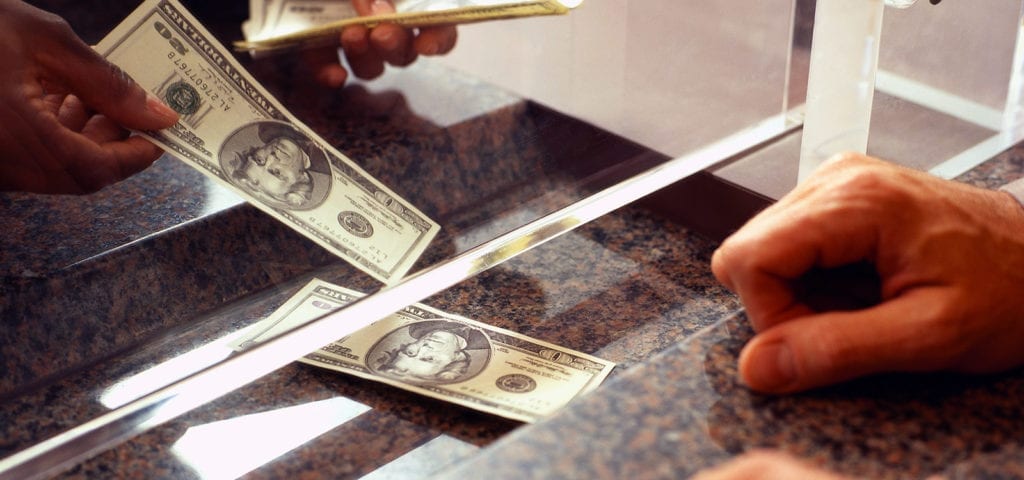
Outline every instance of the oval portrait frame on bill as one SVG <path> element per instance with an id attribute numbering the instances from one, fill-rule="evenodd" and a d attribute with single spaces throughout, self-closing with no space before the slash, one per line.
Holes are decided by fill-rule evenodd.
<path id="1" fill-rule="evenodd" d="M 439 319 L 419 321 L 407 324 L 393 330 L 376 342 L 366 353 L 367 367 L 375 374 L 413 384 L 426 385 L 439 385 L 463 382 L 473 378 L 485 369 L 493 353 L 493 348 L 487 335 L 481 330 L 470 325 L 448 320 Z"/>
<path id="2" fill-rule="evenodd" d="M 271 207 L 286 210 L 309 210 L 320 206 L 328 197 L 332 186 L 331 169 L 326 153 L 315 141 L 289 123 L 272 120 L 263 120 L 244 125 L 229 134 L 223 143 L 218 156 L 221 169 L 229 182 Z"/>

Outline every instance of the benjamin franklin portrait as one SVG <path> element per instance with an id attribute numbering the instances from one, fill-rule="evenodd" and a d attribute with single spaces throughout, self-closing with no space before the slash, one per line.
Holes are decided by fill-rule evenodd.
<path id="1" fill-rule="evenodd" d="M 331 172 L 325 152 L 306 135 L 287 123 L 267 120 L 251 123 L 240 128 L 228 136 L 220 152 L 220 164 L 230 181 L 255 197 L 273 207 L 291 210 L 304 210 L 314 208 L 322 203 L 327 196 L 331 185 Z"/>
<path id="2" fill-rule="evenodd" d="M 491 348 L 488 338 L 481 330 L 462 323 L 441 319 L 416 322 L 399 328 L 387 334 L 370 349 L 367 355 L 368 366 L 373 373 L 415 384 L 448 384 L 468 380 L 481 372 L 491 357 Z"/>

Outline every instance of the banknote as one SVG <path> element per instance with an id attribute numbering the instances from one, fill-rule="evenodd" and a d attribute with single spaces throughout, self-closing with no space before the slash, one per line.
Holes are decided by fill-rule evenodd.
<path id="1" fill-rule="evenodd" d="M 251 51 L 255 53 L 332 44 L 337 44 L 338 34 L 344 28 L 351 25 L 375 26 L 380 23 L 393 23 L 411 27 L 467 23 L 532 16 L 565 14 L 578 6 L 582 0 L 394 0 L 395 13 L 359 17 L 348 1 L 330 0 L 250 0 L 250 18 L 241 26 L 246 39 L 234 43 L 235 49 Z"/>
<path id="2" fill-rule="evenodd" d="M 250 0 L 250 17 L 242 25 L 243 35 L 247 41 L 254 41 L 296 32 L 341 19 L 358 17 L 357 13 L 349 0 Z M 404 0 L 398 0 L 396 8 L 399 8 Z"/>
<path id="3" fill-rule="evenodd" d="M 615 367 L 614 363 L 420 304 L 415 304 L 303 357 L 300 362 L 381 382 L 441 400 L 524 422 L 532 422 L 550 414 L 579 396 L 597 387 Z M 360 293 L 315 278 L 267 318 L 255 324 L 234 346 L 238 350 L 249 348 L 343 306 L 361 297 Z"/>
<path id="4" fill-rule="evenodd" d="M 204 27 L 175 0 L 147 0 L 96 46 L 97 50 L 177 111 L 181 120 L 171 128 L 159 131 L 139 132 L 161 147 L 282 222 L 382 282 L 393 283 L 404 276 L 440 229 L 437 224 L 306 127 L 260 85 Z"/>

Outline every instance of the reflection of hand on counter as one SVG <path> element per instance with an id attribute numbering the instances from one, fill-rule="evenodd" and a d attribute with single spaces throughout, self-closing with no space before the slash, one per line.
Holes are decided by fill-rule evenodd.
<path id="1" fill-rule="evenodd" d="M 722 244 L 711 262 L 715 275 L 741 298 L 757 334 L 740 354 L 740 375 L 755 390 L 777 393 L 798 391 L 874 373 L 943 370 L 965 372 L 996 372 L 1024 363 L 1024 304 L 1019 293 L 1024 273 L 1024 209 L 1011 195 L 952 182 L 858 155 L 845 155 L 826 163 L 805 183 L 757 216 Z M 794 287 L 811 271 L 830 269 L 866 261 L 878 274 L 880 302 L 873 306 L 834 310 L 815 309 Z"/>
<path id="2" fill-rule="evenodd" d="M 726 463 L 699 473 L 691 479 L 696 480 L 788 480 L 792 479 L 813 480 L 841 480 L 847 478 L 827 471 L 818 469 L 783 453 L 765 450 L 749 452 Z"/>
<path id="3" fill-rule="evenodd" d="M 1 0 L 0 5 L 0 104 L 5 107 L 0 112 L 0 190 L 18 190 L 45 193 L 89 193 L 127 177 L 147 167 L 161 154 L 161 150 L 142 138 L 129 135 L 127 128 L 145 130 L 166 128 L 177 122 L 177 115 L 159 100 L 149 95 L 121 70 L 109 63 L 80 39 L 63 19 L 15 0 Z"/>
<path id="4" fill-rule="evenodd" d="M 384 72 L 385 65 L 406 66 L 414 62 L 419 55 L 431 56 L 448 53 L 455 46 L 457 35 L 456 26 L 441 26 L 413 29 L 385 23 L 372 28 L 359 25 L 348 26 L 341 33 L 339 41 L 353 75 L 363 79 L 377 78 Z M 339 62 L 337 48 L 332 46 L 301 51 L 306 64 L 317 83 L 332 87 L 342 86 L 348 78 L 349 73 Z M 395 13 L 395 8 L 391 0 L 351 0 L 356 11 L 362 16 Z"/>

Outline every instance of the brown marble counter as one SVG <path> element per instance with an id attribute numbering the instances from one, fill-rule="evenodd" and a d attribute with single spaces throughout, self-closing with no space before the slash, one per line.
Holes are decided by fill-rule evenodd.
<path id="1" fill-rule="evenodd" d="M 251 478 L 478 478 L 482 473 L 495 478 L 680 478 L 754 447 L 777 447 L 841 472 L 873 478 L 920 478 L 937 472 L 953 478 L 1021 478 L 1024 376 L 1018 371 L 987 377 L 940 375 L 874 377 L 801 395 L 765 398 L 736 383 L 736 354 L 751 333 L 736 298 L 716 283 L 707 266 L 716 241 L 681 223 L 652 201 L 623 207 L 553 241 L 423 301 L 428 305 L 617 362 L 618 367 L 601 387 L 546 420 L 531 425 L 505 420 L 368 381 L 297 364 L 289 365 L 245 387 L 76 464 L 62 475 L 67 478 L 203 478 L 216 465 L 240 465 L 226 471 Z M 168 156 L 141 175 L 87 198 L 0 194 L 0 208 L 8 226 L 0 253 L 0 369 L 0 459 L 111 410 L 116 387 L 153 367 L 236 330 L 268 313 L 312 276 L 372 292 L 376 283 L 254 208 L 215 194 L 201 176 Z M 539 216 L 664 157 L 614 135 L 425 61 L 395 74 L 393 91 L 357 83 L 332 94 L 297 87 L 290 66 L 283 62 L 253 64 L 254 71 L 304 122 L 443 225 L 443 232 L 418 266 L 426 266 L 473 246 L 480 239 Z M 1010 150 L 961 177 L 963 181 L 992 188 L 1024 174 L 1024 147 Z M 326 406 L 330 414 L 302 418 L 321 427 L 274 453 L 255 448 L 306 426 L 300 421 L 270 423 L 263 414 Z M 46 2 L 76 25 L 104 31 L 131 8 L 86 14 L 73 3 Z M 200 18 L 229 30 L 243 13 L 195 6 Z M 198 453 L 188 442 L 223 427 L 234 436 L 209 436 Z M 411 111 L 408 99 L 429 102 L 431 115 Z M 702 209 L 701 198 L 670 190 L 668 198 L 686 199 Z"/>

